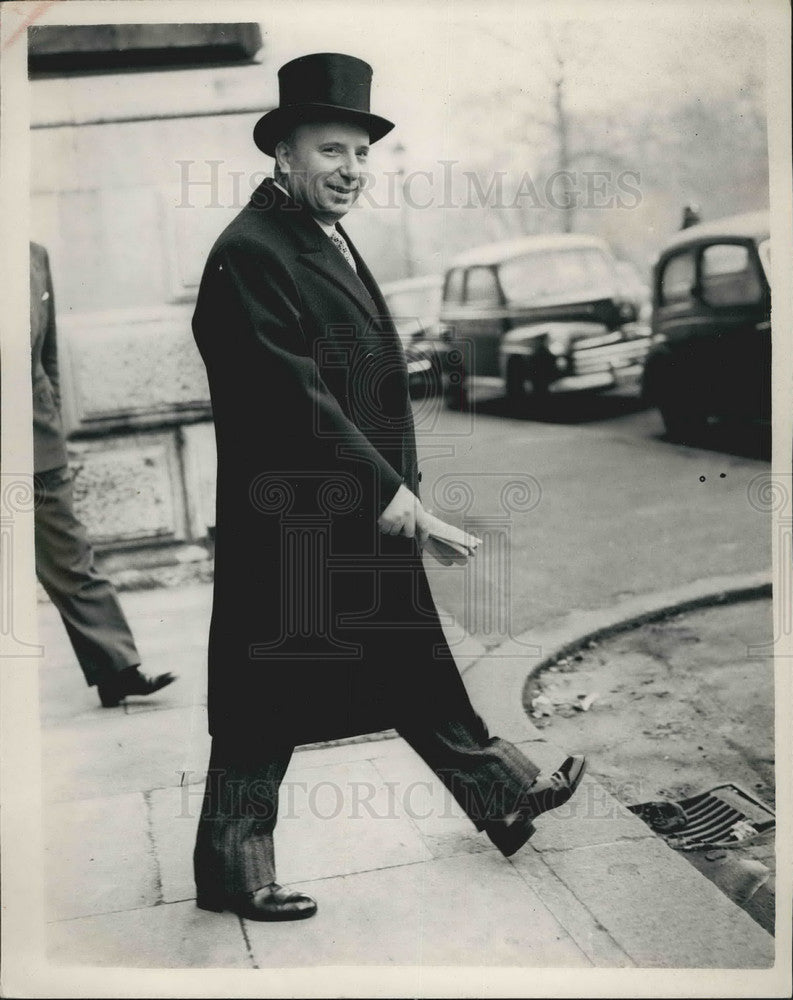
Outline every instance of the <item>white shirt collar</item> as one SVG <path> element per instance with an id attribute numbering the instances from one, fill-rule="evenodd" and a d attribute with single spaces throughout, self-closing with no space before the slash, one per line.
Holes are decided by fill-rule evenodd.
<path id="1" fill-rule="evenodd" d="M 336 228 L 334 224 L 328 224 L 312 216 L 319 227 L 324 231 L 326 235 L 331 236 L 332 233 L 336 231 Z M 273 184 L 285 194 L 290 197 L 289 192 L 277 181 L 273 179 Z"/>

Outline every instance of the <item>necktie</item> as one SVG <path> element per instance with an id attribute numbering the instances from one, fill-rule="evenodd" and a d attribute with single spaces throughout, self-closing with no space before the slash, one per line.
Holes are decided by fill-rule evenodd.
<path id="1" fill-rule="evenodd" d="M 333 243 L 338 249 L 351 268 L 357 273 L 357 268 L 353 257 L 346 241 L 342 235 L 334 228 L 329 235 L 329 237 Z"/>

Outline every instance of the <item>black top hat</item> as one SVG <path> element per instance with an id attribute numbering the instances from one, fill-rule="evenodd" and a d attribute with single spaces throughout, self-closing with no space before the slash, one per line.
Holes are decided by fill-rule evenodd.
<path id="1" fill-rule="evenodd" d="M 276 144 L 298 123 L 313 121 L 346 121 L 359 125 L 368 132 L 370 143 L 375 142 L 391 131 L 395 124 L 369 112 L 372 67 L 364 61 L 348 55 L 333 53 L 317 53 L 297 58 L 285 64 L 279 71 L 279 106 L 266 114 L 256 123 L 253 135 L 256 145 L 268 155 L 273 156 Z"/>

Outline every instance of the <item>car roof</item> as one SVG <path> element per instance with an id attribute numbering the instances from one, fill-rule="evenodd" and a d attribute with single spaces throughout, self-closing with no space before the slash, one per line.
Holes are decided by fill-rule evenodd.
<path id="1" fill-rule="evenodd" d="M 464 252 L 452 259 L 450 267 L 457 267 L 475 265 L 493 265 L 521 255 L 544 250 L 586 247 L 596 247 L 610 254 L 610 248 L 605 241 L 597 237 L 580 234 L 546 234 L 516 238 L 478 246 Z"/>
<path id="2" fill-rule="evenodd" d="M 696 224 L 677 233 L 665 243 L 662 249 L 663 253 L 703 239 L 739 237 L 767 238 L 769 234 L 770 220 L 768 210 L 759 210 Z"/>

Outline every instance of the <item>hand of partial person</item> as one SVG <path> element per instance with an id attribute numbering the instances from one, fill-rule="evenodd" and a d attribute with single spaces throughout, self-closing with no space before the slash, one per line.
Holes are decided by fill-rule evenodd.
<path id="1" fill-rule="evenodd" d="M 424 546 L 429 533 L 426 525 L 427 513 L 418 497 L 404 485 L 400 485 L 395 495 L 378 519 L 378 526 L 381 532 L 390 535 L 404 535 L 411 538 L 417 538 L 420 545 Z"/>
<path id="2" fill-rule="evenodd" d="M 379 530 L 390 535 L 403 535 L 417 539 L 421 547 L 444 565 L 465 565 L 481 542 L 479 538 L 443 521 L 426 510 L 417 496 L 402 484 L 392 500 L 382 513 L 378 521 Z"/>

